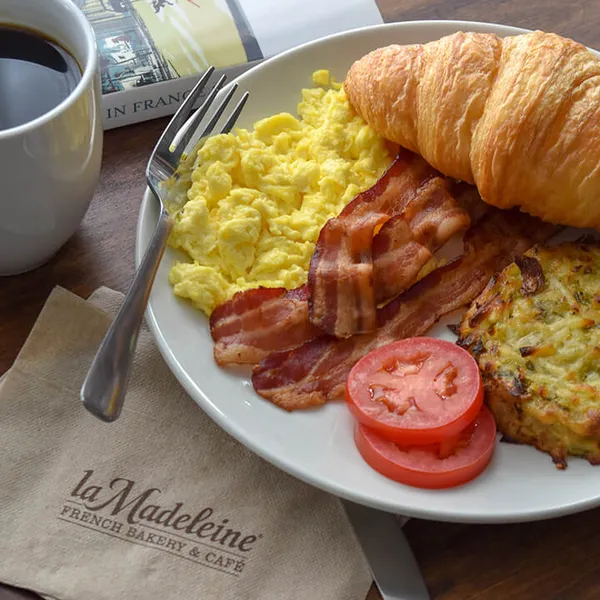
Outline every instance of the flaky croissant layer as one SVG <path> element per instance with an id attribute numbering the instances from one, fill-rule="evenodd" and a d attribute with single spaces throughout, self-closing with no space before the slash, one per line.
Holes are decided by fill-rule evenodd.
<path id="1" fill-rule="evenodd" d="M 361 116 L 382 136 L 420 154 L 433 166 L 446 175 L 475 184 L 485 202 L 501 208 L 518 206 L 524 211 L 548 221 L 571 226 L 600 228 L 600 62 L 582 45 L 557 35 L 538 31 L 505 39 L 489 34 L 459 32 L 423 45 L 393 45 L 373 51 L 353 64 L 343 85 L 350 102 Z"/>

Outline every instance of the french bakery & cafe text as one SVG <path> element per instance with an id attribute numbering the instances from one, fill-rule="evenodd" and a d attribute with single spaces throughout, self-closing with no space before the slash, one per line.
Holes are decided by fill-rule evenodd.
<path id="1" fill-rule="evenodd" d="M 235 576 L 241 576 L 248 563 L 248 558 L 256 545 L 263 538 L 262 534 L 250 533 L 232 525 L 229 518 L 222 518 L 209 506 L 196 511 L 186 510 L 183 502 L 168 503 L 160 502 L 164 493 L 158 487 L 140 487 L 133 479 L 118 477 L 104 483 L 95 478 L 94 470 L 85 470 L 60 509 L 58 518 L 62 521 L 104 534 L 193 561 L 202 566 L 210 568 Z"/>

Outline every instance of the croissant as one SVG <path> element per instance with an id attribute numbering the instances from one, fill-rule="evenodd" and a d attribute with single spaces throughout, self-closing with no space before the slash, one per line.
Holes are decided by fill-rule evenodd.
<path id="1" fill-rule="evenodd" d="M 499 208 L 519 207 L 525 212 L 551 222 L 567 225 L 600 229 L 600 62 L 582 45 L 557 35 L 538 31 L 502 39 L 492 34 L 460 32 L 423 45 L 394 45 L 375 50 L 353 64 L 344 82 L 345 93 L 357 112 L 383 137 L 417 153 L 445 175 L 476 185 L 484 201 Z"/>

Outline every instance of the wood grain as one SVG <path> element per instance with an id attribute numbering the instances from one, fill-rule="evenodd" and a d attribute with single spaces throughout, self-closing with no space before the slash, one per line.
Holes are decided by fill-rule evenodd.
<path id="1" fill-rule="evenodd" d="M 600 597 L 600 509 L 549 521 L 516 525 L 491 526 L 451 524 L 413 520 L 404 526 L 434 600 L 594 600 Z M 84 297 L 102 284 L 124 292 L 132 275 L 135 226 L 144 186 L 143 172 L 148 155 L 166 121 L 158 120 L 107 132 L 105 139 L 104 162 L 100 184 L 88 214 L 78 232 L 50 263 L 28 274 L 0 279 L 0 373 L 6 371 L 14 360 L 52 287 L 60 285 Z M 579 0 L 378 0 L 386 21 L 433 19 L 456 19 L 494 22 L 555 32 L 578 40 L 590 46 L 600 48 L 600 3 Z M 9 587 L 0 587 L 0 600 L 13 600 L 38 597 Z M 379 594 L 372 588 L 367 600 L 379 600 Z M 306 598 L 313 598 L 307 588 Z"/>

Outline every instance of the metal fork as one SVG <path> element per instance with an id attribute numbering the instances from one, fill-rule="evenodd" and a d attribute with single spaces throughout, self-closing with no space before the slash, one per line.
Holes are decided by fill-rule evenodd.
<path id="1" fill-rule="evenodd" d="M 206 86 L 214 70 L 211 66 L 203 75 L 173 117 L 155 146 L 146 169 L 147 184 L 160 204 L 160 213 L 156 228 L 122 305 L 100 346 L 83 383 L 81 390 L 81 399 L 85 407 L 94 415 L 104 421 L 111 422 L 119 417 L 123 405 L 140 328 L 150 292 L 172 225 L 172 220 L 165 205 L 161 184 L 175 175 L 180 161 L 185 158 L 185 150 L 199 128 L 225 82 L 226 76 L 222 75 L 202 104 L 190 118 L 195 104 Z M 199 137 L 199 144 L 212 132 L 224 113 L 237 88 L 237 84 L 233 84 L 212 114 Z M 249 95 L 245 92 L 221 128 L 220 133 L 226 133 L 231 130 L 240 115 Z"/>

